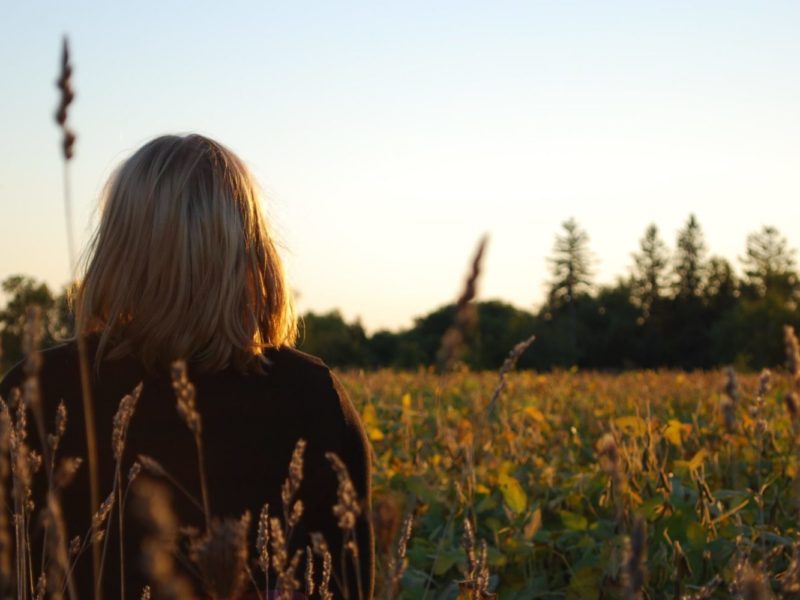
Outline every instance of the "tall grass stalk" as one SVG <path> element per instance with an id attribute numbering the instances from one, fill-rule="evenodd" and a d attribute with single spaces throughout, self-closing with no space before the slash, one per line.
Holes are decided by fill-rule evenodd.
<path id="1" fill-rule="evenodd" d="M 54 119 L 62 131 L 63 185 L 68 245 L 73 280 L 76 276 L 77 264 L 73 238 L 70 174 L 70 163 L 74 155 L 75 133 L 67 126 L 68 109 L 74 99 L 74 92 L 72 86 L 72 70 L 68 40 L 65 36 L 62 47 L 61 72 L 56 84 L 60 92 L 59 105 Z M 100 505 L 100 498 L 95 420 L 92 399 L 87 345 L 83 332 L 75 332 L 78 351 L 84 421 L 86 436 L 88 465 L 90 484 L 90 514 L 94 515 Z M 98 540 L 92 539 L 93 572 L 96 581 L 100 576 L 101 548 Z M 81 323 L 80 306 L 76 307 L 75 323 Z M 95 600 L 102 600 L 102 592 L 99 592 Z"/>
<path id="2" fill-rule="evenodd" d="M 177 401 L 177 409 L 181 417 L 193 435 L 196 449 L 202 500 L 206 531 L 207 533 L 211 520 L 211 513 L 207 482 L 205 472 L 205 466 L 202 436 L 202 418 L 196 407 L 195 387 L 188 378 L 186 361 L 182 360 L 173 361 L 171 374 L 173 389 L 175 390 Z"/>
<path id="3" fill-rule="evenodd" d="M 464 340 L 469 331 L 474 327 L 477 315 L 473 301 L 477 293 L 477 285 L 481 270 L 482 259 L 488 240 L 488 236 L 483 236 L 479 242 L 462 292 L 456 303 L 454 322 L 442 337 L 441 344 L 437 354 L 437 361 L 441 373 L 450 369 L 456 360 L 463 347 Z"/>

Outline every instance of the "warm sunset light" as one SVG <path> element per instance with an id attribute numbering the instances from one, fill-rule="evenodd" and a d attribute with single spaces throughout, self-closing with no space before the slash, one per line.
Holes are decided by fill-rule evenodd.
<path id="1" fill-rule="evenodd" d="M 457 292 L 464 256 L 484 231 L 492 235 L 480 297 L 502 299 L 522 308 L 536 307 L 545 299 L 548 255 L 560 223 L 573 215 L 588 231 L 596 258 L 597 282 L 611 283 L 631 266 L 631 255 L 649 222 L 656 223 L 670 246 L 690 212 L 698 216 L 711 251 L 734 262 L 743 253 L 746 235 L 765 224 L 779 226 L 795 247 L 800 238 L 787 224 L 799 219 L 797 167 L 800 140 L 798 62 L 798 8 L 792 3 L 693 3 L 682 6 L 629 2 L 404 3 L 393 6 L 354 2 L 286 4 L 248 3 L 161 4 L 6 7 L 0 47 L 6 57 L 0 101 L 5 123 L 0 176 L 5 221 L 18 224 L 3 235 L 0 274 L 35 273 L 57 288 L 68 279 L 57 153 L 48 116 L 53 106 L 52 75 L 61 34 L 70 33 L 76 57 L 74 123 L 80 132 L 73 179 L 78 241 L 87 241 L 102 182 L 114 165 L 155 134 L 196 131 L 220 138 L 247 160 L 265 191 L 264 206 L 283 243 L 291 280 L 303 309 L 340 309 L 349 320 L 359 315 L 368 330 L 403 327 Z"/>
<path id="2" fill-rule="evenodd" d="M 0 456 L 0 600 L 609 600 L 800 598 L 800 28 L 800 4 L 793 2 L 406 1 L 49 2 L 0 7 Z"/>

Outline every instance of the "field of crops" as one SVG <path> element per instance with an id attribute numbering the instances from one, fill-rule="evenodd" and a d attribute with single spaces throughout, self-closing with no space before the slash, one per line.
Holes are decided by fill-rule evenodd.
<path id="1" fill-rule="evenodd" d="M 487 408 L 498 380 L 498 373 L 348 372 L 338 374 L 363 417 L 374 451 L 373 487 L 378 554 L 388 555 L 405 513 L 414 511 L 414 527 L 407 553 L 409 564 L 402 581 L 403 598 L 456 598 L 459 581 L 469 577 L 462 537 L 465 518 L 476 524 L 476 539 L 486 541 L 491 590 L 504 600 L 540 598 L 590 598 L 639 597 L 641 589 L 647 598 L 768 597 L 771 592 L 790 598 L 800 590 L 800 548 L 798 544 L 798 452 L 794 396 L 786 397 L 795 380 L 790 373 L 759 374 L 650 372 L 603 374 L 577 372 L 511 373 L 493 411 Z"/>

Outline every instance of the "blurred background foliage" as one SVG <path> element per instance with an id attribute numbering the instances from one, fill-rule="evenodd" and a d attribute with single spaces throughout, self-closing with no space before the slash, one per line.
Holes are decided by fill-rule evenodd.
<path id="1" fill-rule="evenodd" d="M 618 370 L 637 368 L 706 369 L 733 363 L 739 371 L 779 365 L 783 360 L 782 325 L 800 326 L 800 288 L 793 250 L 775 227 L 765 226 L 748 236 L 740 261 L 740 275 L 726 258 L 708 255 L 700 224 L 690 215 L 671 252 L 653 224 L 647 228 L 632 259 L 630 271 L 611 285 L 596 285 L 592 276 L 594 258 L 589 248 L 589 236 L 573 218 L 564 223 L 548 260 L 552 276 L 547 285 L 547 300 L 537 309 L 524 310 L 499 300 L 476 302 L 477 326 L 467 335 L 461 361 L 473 370 L 498 369 L 513 344 L 535 333 L 535 349 L 521 357 L 518 367 L 545 370 L 576 366 L 589 369 Z M 322 357 L 331 367 L 414 369 L 435 364 L 440 341 L 453 320 L 456 305 L 448 303 L 414 319 L 412 326 L 400 331 L 379 330 L 368 335 L 359 321 L 347 322 L 337 310 L 326 313 L 308 312 L 302 316 L 299 349 Z M 31 277 L 19 275 L 3 280 L 4 305 L 0 313 L 0 335 L 3 350 L 2 367 L 4 371 L 21 358 L 20 337 L 26 304 L 35 303 L 42 307 L 46 329 L 45 346 L 70 336 L 71 322 L 66 289 L 56 292 Z"/>

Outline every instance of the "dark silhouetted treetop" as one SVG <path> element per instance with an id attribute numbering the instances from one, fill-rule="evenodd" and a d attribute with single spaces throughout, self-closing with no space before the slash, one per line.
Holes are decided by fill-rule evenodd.
<path id="1" fill-rule="evenodd" d="M 682 299 L 701 297 L 705 273 L 705 262 L 706 246 L 701 228 L 695 216 L 691 214 L 685 226 L 678 234 L 673 266 L 673 274 L 674 278 L 673 287 L 675 296 Z"/>
<path id="2" fill-rule="evenodd" d="M 794 249 L 789 248 L 787 241 L 774 226 L 764 226 L 760 231 L 749 234 L 747 238 L 745 256 L 740 258 L 745 270 L 747 282 L 759 297 L 763 297 L 772 290 L 788 296 L 794 292 L 797 286 L 797 274 L 795 270 Z"/>
<path id="3" fill-rule="evenodd" d="M 549 300 L 552 307 L 556 308 L 571 303 L 581 293 L 588 293 L 591 288 L 592 271 L 591 266 L 592 257 L 588 246 L 589 236 L 577 223 L 573 217 L 562 224 L 562 233 L 556 237 L 552 256 L 548 258 L 552 275 L 549 294 Z"/>
<path id="4" fill-rule="evenodd" d="M 723 310 L 731 307 L 735 303 L 739 293 L 739 286 L 738 281 L 732 266 L 726 259 L 718 256 L 713 256 L 708 262 L 703 294 L 709 306 L 714 309 Z"/>
<path id="5" fill-rule="evenodd" d="M 643 308 L 645 315 L 649 313 L 652 307 L 662 295 L 667 283 L 667 269 L 669 262 L 669 256 L 666 244 L 661 239 L 655 224 L 649 225 L 640 241 L 640 250 L 633 254 L 634 262 L 631 293 L 632 299 Z"/>

